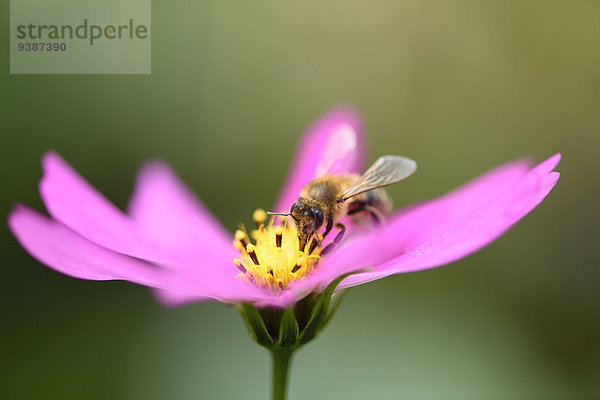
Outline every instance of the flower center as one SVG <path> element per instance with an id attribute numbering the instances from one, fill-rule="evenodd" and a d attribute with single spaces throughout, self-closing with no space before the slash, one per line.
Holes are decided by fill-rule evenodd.
<path id="1" fill-rule="evenodd" d="M 320 258 L 321 249 L 314 237 L 303 251 L 299 251 L 299 242 L 297 229 L 295 224 L 283 219 L 283 224 L 275 224 L 276 217 L 272 217 L 267 224 L 267 215 L 263 209 L 257 209 L 253 214 L 253 218 L 256 223 L 256 229 L 251 231 L 249 236 L 244 226 L 235 232 L 234 246 L 240 253 L 240 258 L 234 258 L 234 265 L 241 272 L 236 276 L 257 287 L 272 290 L 282 290 L 287 288 L 289 283 L 296 280 L 302 279 L 313 271 Z M 250 238 L 254 240 L 253 244 Z"/>

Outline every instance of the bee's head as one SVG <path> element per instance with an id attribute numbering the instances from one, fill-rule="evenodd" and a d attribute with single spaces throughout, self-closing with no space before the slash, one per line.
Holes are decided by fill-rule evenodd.
<path id="1" fill-rule="evenodd" d="M 296 223 L 300 239 L 305 243 L 312 234 L 316 233 L 316 230 L 322 226 L 324 222 L 324 215 L 322 210 L 316 207 L 308 205 L 301 200 L 299 200 L 293 204 L 290 210 L 290 214 Z"/>

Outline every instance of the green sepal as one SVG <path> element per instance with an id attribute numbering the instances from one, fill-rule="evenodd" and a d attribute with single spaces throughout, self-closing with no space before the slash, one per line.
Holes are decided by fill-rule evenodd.
<path id="1" fill-rule="evenodd" d="M 284 311 L 281 317 L 279 333 L 279 346 L 282 348 L 286 348 L 291 347 L 295 345 L 298 339 L 299 335 L 299 328 L 298 323 L 294 315 L 294 308 L 292 307 Z"/>
<path id="2" fill-rule="evenodd" d="M 341 290 L 337 295 L 333 294 L 335 295 L 334 303 L 330 308 L 329 312 L 326 317 L 321 326 L 320 325 L 320 330 L 324 330 L 331 320 L 335 315 L 341 304 L 344 297 L 348 291 L 348 289 L 344 290 Z"/>
<path id="3" fill-rule="evenodd" d="M 272 350 L 293 350 L 307 343 L 316 337 L 319 332 L 328 324 L 340 305 L 343 295 L 342 293 L 331 308 L 331 299 L 337 287 L 346 277 L 365 270 L 359 270 L 340 276 L 332 282 L 321 292 L 315 292 L 311 293 L 287 309 L 275 308 L 263 308 L 259 309 L 249 303 L 239 304 L 238 308 L 243 317 L 250 332 L 254 338 L 259 344 Z"/>
<path id="4" fill-rule="evenodd" d="M 271 336 L 267 330 L 265 323 L 259 311 L 252 305 L 248 303 L 243 303 L 238 307 L 250 332 L 253 336 L 256 342 L 263 346 L 270 348 L 275 343 Z"/>
<path id="5" fill-rule="evenodd" d="M 352 272 L 341 276 L 336 279 L 328 285 L 318 298 L 312 311 L 311 316 L 301 333 L 299 338 L 300 344 L 305 344 L 312 340 L 322 329 L 328 320 L 328 313 L 331 300 L 335 290 L 342 280 L 351 275 L 357 272 Z"/>

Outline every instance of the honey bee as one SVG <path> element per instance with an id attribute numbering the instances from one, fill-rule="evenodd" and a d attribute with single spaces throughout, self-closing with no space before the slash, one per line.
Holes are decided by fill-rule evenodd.
<path id="1" fill-rule="evenodd" d="M 317 169 L 316 177 L 303 187 L 296 202 L 292 205 L 288 213 L 270 213 L 270 214 L 291 216 L 297 226 L 300 245 L 300 250 L 303 251 L 310 238 L 314 235 L 315 239 L 312 244 L 311 252 L 317 244 L 321 245 L 318 230 L 325 224 L 324 238 L 330 233 L 335 225 L 339 230 L 334 240 L 323 249 L 321 255 L 325 254 L 340 242 L 346 231 L 346 227 L 338 221 L 346 216 L 351 215 L 358 219 L 370 217 L 375 224 L 379 224 L 391 211 L 391 200 L 383 188 L 407 178 L 415 172 L 417 165 L 415 161 L 407 157 L 389 155 L 383 156 L 376 160 L 362 175 L 354 174 L 341 174 L 329 173 L 354 147 L 352 132 L 341 132 L 342 137 L 337 137 L 338 143 L 342 138 L 344 143 L 335 154 L 326 154 Z"/>

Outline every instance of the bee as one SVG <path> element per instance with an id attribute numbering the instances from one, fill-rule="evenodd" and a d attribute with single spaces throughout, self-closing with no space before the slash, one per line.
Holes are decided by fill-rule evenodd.
<path id="1" fill-rule="evenodd" d="M 407 178 L 415 172 L 417 165 L 414 160 L 400 156 L 388 155 L 378 158 L 362 175 L 329 173 L 354 149 L 356 143 L 351 140 L 356 136 L 348 136 L 353 132 L 342 132 L 342 137 L 337 138 L 338 143 L 344 143 L 335 154 L 325 154 L 317 170 L 316 177 L 303 187 L 296 202 L 292 205 L 288 213 L 268 213 L 270 214 L 291 216 L 297 225 L 300 247 L 302 252 L 311 237 L 315 237 L 310 250 L 311 252 L 317 244 L 321 246 L 318 230 L 325 224 L 324 238 L 330 233 L 335 225 L 339 230 L 334 240 L 323 249 L 321 255 L 326 254 L 341 241 L 346 231 L 346 227 L 338 221 L 349 214 L 359 220 L 370 217 L 377 226 L 391 211 L 392 207 L 391 200 L 383 188 Z"/>

